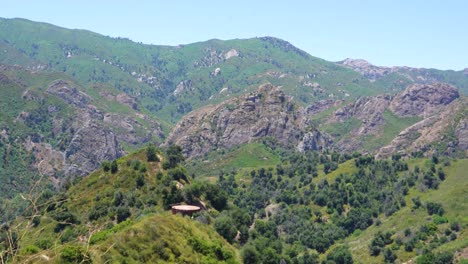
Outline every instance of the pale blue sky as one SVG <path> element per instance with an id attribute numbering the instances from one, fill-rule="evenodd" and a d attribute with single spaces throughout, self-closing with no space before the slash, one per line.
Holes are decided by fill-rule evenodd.
<path id="1" fill-rule="evenodd" d="M 348 57 L 365 59 L 376 65 L 389 66 L 405 66 L 460 70 L 468 66 L 468 1 L 460 0 L 387 0 L 299 1 L 293 0 L 281 1 L 269 0 L 207 1 L 203 0 L 157 1 L 83 0 L 77 1 L 55 0 L 7 0 L 0 4 L 0 17 L 19 17 L 37 21 L 46 22 L 68 28 L 86 29 L 114 37 L 126 37 L 138 42 L 171 45 L 184 44 L 216 38 L 220 39 L 247 38 L 259 36 L 273 36 L 281 38 L 317 57 L 332 61 L 338 61 Z"/>

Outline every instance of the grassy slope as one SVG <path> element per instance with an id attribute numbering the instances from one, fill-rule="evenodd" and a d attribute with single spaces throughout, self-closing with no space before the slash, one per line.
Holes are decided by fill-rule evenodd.
<path id="1" fill-rule="evenodd" d="M 21 239 L 20 254 L 15 257 L 13 263 L 61 263 L 60 255 L 67 246 L 80 246 L 88 251 L 94 263 L 121 263 L 125 260 L 131 263 L 141 262 L 152 263 L 172 263 L 176 262 L 191 263 L 214 263 L 219 253 L 229 257 L 227 263 L 235 263 L 239 261 L 238 251 L 230 245 L 211 227 L 190 219 L 164 212 L 161 206 L 161 199 L 156 190 L 161 183 L 154 175 L 161 170 L 160 162 L 146 162 L 146 156 L 144 151 L 138 151 L 118 160 L 119 170 L 115 175 L 101 169 L 84 178 L 66 192 L 67 199 L 62 207 L 73 213 L 79 221 L 71 230 L 80 234 L 77 238 L 61 243 L 62 237 L 66 235 L 68 227 L 62 232 L 57 233 L 53 231 L 57 223 L 51 216 L 55 212 L 45 213 L 37 227 L 30 226 L 25 219 L 18 221 Z M 131 193 L 142 202 L 143 207 L 131 207 L 132 217 L 128 220 L 116 225 L 114 221 L 107 216 L 91 222 L 87 216 L 97 201 L 112 200 L 117 190 L 127 195 Z M 144 175 L 146 184 L 138 189 L 135 185 L 136 173 L 132 166 L 137 159 L 141 162 L 140 168 L 144 165 L 147 169 Z M 41 240 L 47 240 L 53 243 L 50 248 L 42 251 L 36 247 Z M 157 200 L 155 205 L 147 204 L 148 197 Z M 35 248 L 35 254 L 27 250 L 31 247 Z"/>
<path id="2" fill-rule="evenodd" d="M 92 247 L 90 252 L 95 258 L 97 263 L 108 261 L 116 263 L 121 262 L 125 259 L 132 259 L 143 263 L 173 263 L 176 261 L 186 263 L 208 263 L 211 259 L 198 252 L 202 249 L 195 250 L 190 241 L 193 240 L 202 241 L 207 246 L 203 250 L 215 248 L 223 248 L 227 254 L 233 254 L 234 258 L 230 263 L 235 263 L 234 259 L 238 260 L 237 251 L 233 246 L 227 244 L 213 229 L 208 226 L 203 224 L 178 215 L 163 214 L 147 217 L 126 229 L 111 236 L 104 242 Z M 156 258 L 154 252 L 158 250 L 165 251 L 167 258 L 163 260 Z"/>
<path id="3" fill-rule="evenodd" d="M 362 148 L 368 151 L 372 151 L 384 146 L 390 143 L 401 131 L 410 126 L 421 120 L 421 117 L 398 117 L 390 111 L 386 110 L 383 115 L 385 121 L 385 125 L 381 128 L 379 134 L 376 136 L 368 136 L 364 137 L 363 142 L 364 142 Z"/>
<path id="4" fill-rule="evenodd" d="M 415 232 L 422 225 L 433 220 L 427 213 L 426 209 L 422 208 L 411 210 L 412 205 L 411 198 L 419 196 L 423 204 L 429 201 L 441 203 L 445 209 L 447 218 L 451 222 L 458 221 L 464 229 L 457 240 L 444 244 L 435 250 L 456 250 L 468 247 L 468 234 L 466 228 L 468 225 L 468 218 L 466 214 L 468 211 L 468 177 L 465 176 L 468 169 L 468 159 L 462 159 L 452 163 L 450 167 L 444 168 L 448 176 L 446 180 L 442 182 L 437 190 L 431 190 L 426 192 L 422 192 L 414 188 L 411 189 L 409 194 L 406 198 L 407 205 L 390 217 L 380 216 L 382 223 L 380 226 L 373 225 L 361 233 L 345 239 L 344 243 L 349 245 L 355 260 L 359 263 L 377 263 L 383 261 L 382 255 L 375 257 L 370 256 L 368 247 L 374 235 L 378 231 L 396 231 L 396 236 L 403 236 L 403 229 L 410 228 Z M 396 252 L 399 259 L 405 261 L 415 257 L 415 252 L 407 253 L 402 247 Z M 424 160 L 412 161 L 413 165 L 424 166 Z M 439 230 L 445 229 L 445 226 L 440 226 Z"/>
<path id="5" fill-rule="evenodd" d="M 202 160 L 197 160 L 190 163 L 188 170 L 198 176 L 207 177 L 218 175 L 221 170 L 227 173 L 234 169 L 241 169 L 247 171 L 257 168 L 264 167 L 270 167 L 280 163 L 280 159 L 277 154 L 274 153 L 262 144 L 260 143 L 253 143 L 247 144 L 229 150 L 214 152 L 210 154 Z"/>

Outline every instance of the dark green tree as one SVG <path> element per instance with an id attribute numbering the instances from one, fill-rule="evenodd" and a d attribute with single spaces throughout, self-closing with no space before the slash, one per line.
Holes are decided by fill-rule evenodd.
<path id="1" fill-rule="evenodd" d="M 259 253 L 256 249 L 256 248 L 250 245 L 246 245 L 243 249 L 241 253 L 242 257 L 243 263 L 248 264 L 254 264 L 259 263 L 260 259 Z"/>
<path id="2" fill-rule="evenodd" d="M 147 160 L 150 162 L 158 162 L 160 161 L 158 156 L 157 155 L 156 147 L 152 144 L 149 144 L 147 147 L 146 152 Z"/>
<path id="3" fill-rule="evenodd" d="M 111 173 L 114 174 L 117 172 L 118 172 L 118 165 L 116 160 L 114 160 L 113 162 L 112 160 L 111 167 Z"/>
<path id="4" fill-rule="evenodd" d="M 384 259 L 385 263 L 394 263 L 396 259 L 396 255 L 390 248 L 386 248 L 384 251 Z"/>
<path id="5" fill-rule="evenodd" d="M 131 216 L 131 213 L 128 207 L 124 206 L 122 207 L 118 207 L 116 213 L 116 218 L 118 223 L 125 221 L 125 220 Z"/>
<path id="6" fill-rule="evenodd" d="M 179 146 L 176 145 L 172 145 L 167 149 L 166 153 L 167 159 L 163 164 L 163 169 L 169 169 L 174 168 L 181 162 L 185 160 L 185 159 L 182 153 L 182 148 Z"/>
<path id="7" fill-rule="evenodd" d="M 214 224 L 214 227 L 217 232 L 222 236 L 230 243 L 232 243 L 237 233 L 237 228 L 236 230 L 235 225 L 231 218 L 226 216 L 221 216 L 216 219 L 216 220 Z"/>
<path id="8" fill-rule="evenodd" d="M 334 263 L 339 264 L 352 264 L 353 262 L 352 255 L 347 246 L 338 246 L 329 253 L 326 258 L 327 260 L 334 261 Z"/>

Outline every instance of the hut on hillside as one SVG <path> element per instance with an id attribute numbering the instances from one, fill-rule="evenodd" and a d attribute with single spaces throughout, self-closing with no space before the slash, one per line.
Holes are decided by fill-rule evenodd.
<path id="1" fill-rule="evenodd" d="M 192 216 L 192 214 L 201 210 L 202 209 L 198 206 L 190 205 L 173 205 L 171 208 L 172 213 L 175 214 L 179 213 L 183 215 L 187 215 Z"/>

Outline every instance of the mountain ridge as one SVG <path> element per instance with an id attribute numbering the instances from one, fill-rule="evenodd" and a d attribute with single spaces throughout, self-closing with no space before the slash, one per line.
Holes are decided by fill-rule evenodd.
<path id="1" fill-rule="evenodd" d="M 330 140 L 325 134 L 330 134 L 335 142 L 345 139 L 348 132 L 361 126 L 362 121 L 355 117 L 333 123 L 328 116 L 343 106 L 364 97 L 398 93 L 411 84 L 431 85 L 435 82 L 447 82 L 458 87 L 462 95 L 467 93 L 468 76 L 462 72 L 430 70 L 391 73 L 373 81 L 353 69 L 309 55 L 286 41 L 271 37 L 227 40 L 213 40 L 177 46 L 142 45 L 123 38 L 112 38 L 84 30 L 70 30 L 52 25 L 21 19 L 0 19 L 0 73 L 11 79 L 0 85 L 3 115 L 0 125 L 0 164 L 4 170 L 0 179 L 8 183 L 5 196 L 10 199 L 25 189 L 16 186 L 28 185 L 37 174 L 44 173 L 50 177 L 55 186 L 62 184 L 68 179 L 89 173 L 106 160 L 112 160 L 152 142 L 158 144 L 164 142 L 175 124 L 186 114 L 209 105 L 215 105 L 256 91 L 261 84 L 269 83 L 280 88 L 297 108 L 304 108 L 308 115 L 315 115 L 308 126 L 294 126 L 301 129 L 290 133 L 308 135 L 299 149 L 318 149 Z M 379 148 L 397 136 L 400 126 L 377 143 L 372 137 L 362 139 L 359 146 L 351 141 L 349 149 Z M 384 111 L 384 119 L 393 121 L 385 129 L 399 124 L 410 125 L 418 120 L 402 119 Z M 463 125 L 446 135 L 456 138 L 463 135 Z M 13 173 L 15 168 L 21 168 L 21 173 Z M 102 151 L 94 156 L 96 147 Z M 315 133 L 321 124 L 321 134 Z"/>

